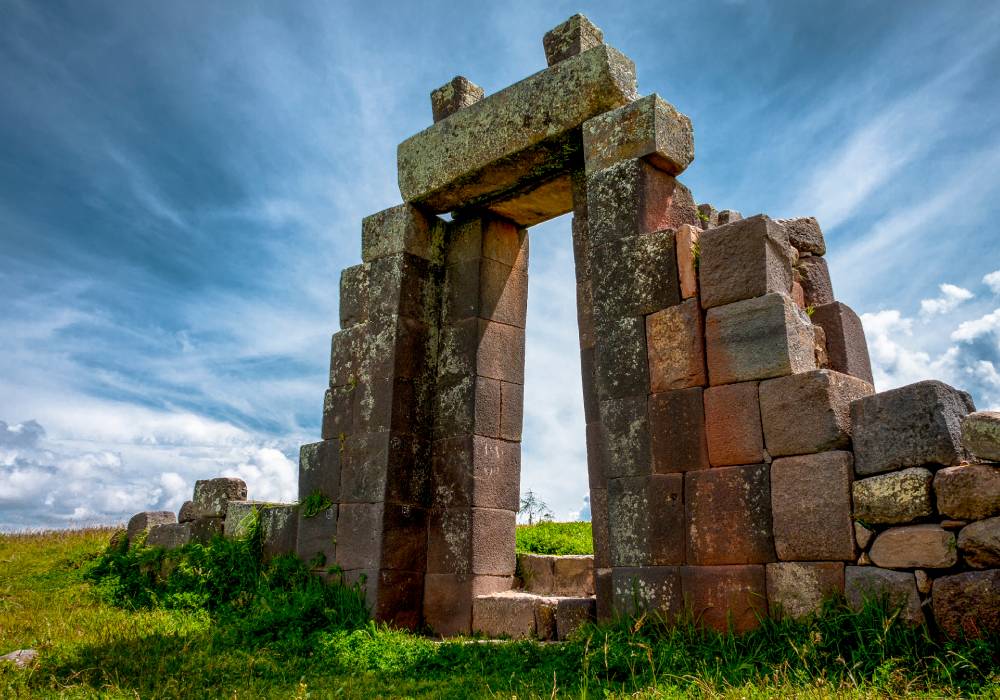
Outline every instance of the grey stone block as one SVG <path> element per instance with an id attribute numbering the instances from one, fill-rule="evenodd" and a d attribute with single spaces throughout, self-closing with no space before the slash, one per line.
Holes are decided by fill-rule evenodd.
<path id="1" fill-rule="evenodd" d="M 801 619 L 818 611 L 824 599 L 833 595 L 842 595 L 844 590 L 844 564 L 840 562 L 780 562 L 766 565 L 766 583 L 769 606 L 772 615 L 785 615 L 795 619 Z"/>
<path id="2" fill-rule="evenodd" d="M 964 561 L 968 566 L 979 569 L 992 568 L 1000 568 L 1000 517 L 994 517 L 969 524 L 960 530 L 958 537 L 958 546 Z"/>
<path id="3" fill-rule="evenodd" d="M 869 525 L 890 524 L 904 524 L 933 514 L 931 487 L 933 476 L 926 468 L 914 467 L 895 472 L 866 478 L 855 481 L 852 487 L 855 518 Z"/>
<path id="4" fill-rule="evenodd" d="M 958 563 L 957 547 L 955 535 L 935 524 L 921 524 L 896 527 L 890 528 L 877 535 L 868 553 L 875 566 L 892 569 L 946 569 L 954 566 Z"/>
<path id="5" fill-rule="evenodd" d="M 476 103 L 484 97 L 484 90 L 463 76 L 457 76 L 441 87 L 431 92 L 432 113 L 434 122 L 440 121 L 461 109 Z"/>
<path id="6" fill-rule="evenodd" d="M 820 227 L 817 220 L 813 217 L 800 217 L 798 218 L 781 219 L 776 221 L 788 231 L 789 243 L 801 253 L 808 253 L 820 256 L 824 255 L 826 251 L 825 241 Z"/>
<path id="7" fill-rule="evenodd" d="M 805 306 L 814 307 L 831 303 L 835 300 L 829 271 L 825 258 L 816 256 L 807 256 L 800 259 L 795 268 L 798 278 L 803 290 Z"/>
<path id="8" fill-rule="evenodd" d="M 996 462 L 1000 462 L 1000 412 L 994 411 L 979 411 L 970 414 L 963 419 L 961 426 L 963 444 L 966 449 L 974 455 L 982 459 Z"/>
<path id="9" fill-rule="evenodd" d="M 552 66 L 592 48 L 599 46 L 603 43 L 603 32 L 597 27 L 585 16 L 581 14 L 575 14 L 566 21 L 546 33 L 543 38 L 543 45 L 548 66 Z"/>
<path id="10" fill-rule="evenodd" d="M 247 488 L 245 482 L 241 479 L 229 477 L 221 477 L 207 480 L 198 480 L 195 485 L 193 503 L 193 509 L 196 517 L 225 517 L 229 501 L 242 501 L 247 499 Z"/>
<path id="11" fill-rule="evenodd" d="M 142 535 L 146 533 L 153 527 L 157 525 L 177 523 L 177 519 L 173 513 L 169 511 L 148 511 L 138 513 L 130 518 L 127 527 L 127 538 L 130 543 L 134 543 Z"/>
<path id="12" fill-rule="evenodd" d="M 889 606 L 900 609 L 900 619 L 914 625 L 922 625 L 925 619 L 914 575 L 908 572 L 893 571 L 870 566 L 846 566 L 845 571 L 845 595 L 849 606 L 856 611 L 862 608 L 866 600 L 885 601 Z"/>
<path id="13" fill-rule="evenodd" d="M 811 318 L 812 323 L 822 328 L 825 339 L 825 348 L 830 368 L 874 384 L 869 353 L 863 327 L 860 319 L 856 313 L 846 305 L 836 301 L 829 304 L 815 306 Z"/>
<path id="14" fill-rule="evenodd" d="M 370 264 L 365 263 L 346 268 L 341 272 L 339 299 L 339 311 L 341 328 L 347 328 L 367 321 L 368 315 Z"/>
<path id="15" fill-rule="evenodd" d="M 630 158 L 644 158 L 662 170 L 675 176 L 684 171 L 694 158 L 693 132 L 690 119 L 654 93 L 615 110 L 592 118 L 584 124 L 583 134 L 586 169 L 588 174 Z"/>
<path id="16" fill-rule="evenodd" d="M 704 231 L 700 237 L 700 255 L 699 278 L 702 306 L 707 309 L 772 293 L 790 294 L 792 285 L 792 260 L 787 231 L 764 215 L 760 215 Z"/>
<path id="17" fill-rule="evenodd" d="M 175 549 L 183 546 L 187 544 L 191 541 L 191 523 L 166 523 L 154 525 L 149 529 L 146 540 L 146 546 L 151 547 L 161 547 L 167 549 Z"/>

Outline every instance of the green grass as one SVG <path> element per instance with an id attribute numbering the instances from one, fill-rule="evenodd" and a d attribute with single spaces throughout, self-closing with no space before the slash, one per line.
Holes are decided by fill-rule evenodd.
<path id="1" fill-rule="evenodd" d="M 568 643 L 438 641 L 374 624 L 359 615 L 357 592 L 336 585 L 327 591 L 300 577 L 301 568 L 287 559 L 262 568 L 252 557 L 254 548 L 222 543 L 172 556 L 175 573 L 163 581 L 147 575 L 156 553 L 104 553 L 110 530 L 0 536 L 0 653 L 27 646 L 41 651 L 39 665 L 25 672 L 0 664 L 0 697 L 221 698 L 375 698 L 379 697 L 494 698 L 871 697 L 1000 697 L 997 641 L 940 643 L 922 631 L 907 628 L 873 607 L 856 616 L 832 600 L 822 615 L 803 625 L 766 621 L 760 630 L 741 637 L 701 632 L 691 625 L 666 626 L 651 617 L 587 629 Z"/>
<path id="2" fill-rule="evenodd" d="M 516 531 L 516 552 L 521 553 L 529 553 L 559 555 L 574 555 L 593 554 L 593 542 L 590 522 L 559 522 L 543 521 L 532 525 L 518 525 Z"/>

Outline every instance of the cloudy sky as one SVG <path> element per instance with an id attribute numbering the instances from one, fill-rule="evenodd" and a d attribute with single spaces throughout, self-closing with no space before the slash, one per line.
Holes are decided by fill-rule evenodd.
<path id="1" fill-rule="evenodd" d="M 461 72 L 491 93 L 544 67 L 541 35 L 573 13 L 582 10 L 604 29 L 606 40 L 636 60 L 642 93 L 657 92 L 694 119 L 697 159 L 684 177 L 700 202 L 777 217 L 816 214 L 825 230 L 836 293 L 864 316 L 880 390 L 933 376 L 970 390 L 981 409 L 1000 405 L 1000 4 L 974 1 L 710 2 L 507 2 L 457 8 L 453 2 L 55 1 L 0 0 L 0 467 L 0 529 L 17 529 L 115 521 L 147 508 L 177 508 L 199 478 L 226 473 L 246 477 L 252 498 L 294 498 L 297 445 L 318 439 L 330 334 L 337 329 L 339 271 L 359 260 L 360 217 L 398 203 L 394 146 L 431 123 L 428 92 Z M 574 516 L 584 505 L 586 478 L 568 217 L 532 229 L 523 487 L 535 489 L 560 517 Z"/>

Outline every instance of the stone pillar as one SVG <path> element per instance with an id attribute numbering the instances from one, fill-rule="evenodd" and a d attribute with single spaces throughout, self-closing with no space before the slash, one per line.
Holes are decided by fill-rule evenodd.
<path id="1" fill-rule="evenodd" d="M 519 502 L 520 452 L 523 396 L 528 244 L 526 231 L 501 218 L 485 216 L 458 220 L 448 224 L 444 252 L 444 280 L 435 408 L 431 505 L 427 545 L 427 572 L 424 599 L 424 622 L 437 633 L 447 635 L 470 632 L 473 596 L 509 589 L 514 572 L 515 520 Z"/>

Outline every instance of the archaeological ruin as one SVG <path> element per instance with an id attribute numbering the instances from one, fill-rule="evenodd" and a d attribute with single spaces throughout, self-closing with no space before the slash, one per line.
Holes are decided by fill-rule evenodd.
<path id="1" fill-rule="evenodd" d="M 362 220 L 362 260 L 341 273 L 340 330 L 334 333 L 320 441 L 301 447 L 298 504 L 254 504 L 238 479 L 202 481 L 181 513 L 143 513 L 132 519 L 128 536 L 166 547 L 238 532 L 246 512 L 261 512 L 266 556 L 294 551 L 320 573 L 363 584 L 375 618 L 436 633 L 562 639 L 585 620 L 653 610 L 668 617 L 687 613 L 706 626 L 748 630 L 767 614 L 807 615 L 829 594 L 842 594 L 855 607 L 867 596 L 888 596 L 906 619 L 954 634 L 1000 631 L 1000 413 L 976 413 L 969 394 L 932 380 L 876 394 L 861 319 L 833 296 L 822 229 L 813 217 L 778 220 L 700 205 L 679 178 L 695 156 L 691 121 L 660 96 L 638 94 L 634 64 L 578 14 L 543 37 L 547 68 L 491 96 L 461 76 L 431 93 L 433 124 L 398 145 L 398 180 L 403 203 Z M 514 556 L 518 504 L 530 226 L 572 211 L 580 359 L 594 546 L 594 557 Z"/>

